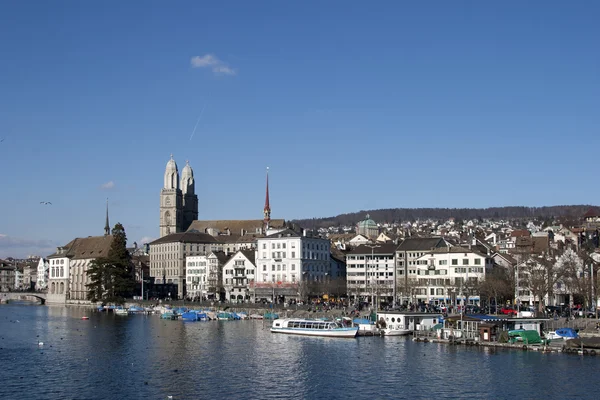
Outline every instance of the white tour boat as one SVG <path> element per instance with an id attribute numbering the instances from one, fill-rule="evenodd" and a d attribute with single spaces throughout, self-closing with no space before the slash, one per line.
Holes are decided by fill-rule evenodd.
<path id="1" fill-rule="evenodd" d="M 278 333 L 312 336 L 351 338 L 356 337 L 358 332 L 358 326 L 346 326 L 334 321 L 325 321 L 308 319 L 292 318 L 287 319 L 280 319 L 274 320 L 271 328 L 271 332 Z"/>

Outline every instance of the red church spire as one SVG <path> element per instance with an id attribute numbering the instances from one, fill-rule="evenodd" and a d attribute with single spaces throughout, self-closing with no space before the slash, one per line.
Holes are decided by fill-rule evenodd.
<path id="1" fill-rule="evenodd" d="M 265 230 L 268 229 L 270 220 L 270 216 L 271 212 L 269 198 L 269 184 L 268 175 L 269 167 L 267 167 L 266 184 L 266 193 L 264 211 L 264 218 Z"/>

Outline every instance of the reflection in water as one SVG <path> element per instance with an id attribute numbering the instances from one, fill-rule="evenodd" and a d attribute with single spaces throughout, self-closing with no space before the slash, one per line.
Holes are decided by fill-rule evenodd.
<path id="1" fill-rule="evenodd" d="M 128 316 L 91 312 L 85 308 L 2 305 L 0 309 L 0 361 L 3 383 L 0 387 L 0 396 L 11 398 L 90 399 L 126 398 L 166 399 L 169 394 L 175 399 L 216 398 L 357 398 L 533 398 L 554 397 L 559 393 L 588 398 L 600 369 L 600 358 L 443 345 L 428 343 L 415 343 L 404 337 L 343 339 L 302 337 L 270 333 L 268 321 L 187 322 L 162 320 L 157 316 L 132 315 Z M 90 315 L 90 320 L 80 320 L 83 315 Z"/>

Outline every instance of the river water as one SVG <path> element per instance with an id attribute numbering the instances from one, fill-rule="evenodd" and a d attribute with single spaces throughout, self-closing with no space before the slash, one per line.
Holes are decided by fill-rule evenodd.
<path id="1" fill-rule="evenodd" d="M 170 395 L 174 399 L 273 399 L 341 399 L 352 398 L 363 399 L 408 398 L 413 399 L 470 398 L 474 399 L 571 398 L 598 398 L 600 357 L 490 349 L 415 342 L 403 337 L 362 337 L 354 339 L 310 338 L 270 333 L 268 321 L 189 322 L 161 320 L 158 315 L 117 316 L 111 313 L 94 313 L 85 308 L 10 304 L 0 306 L 0 399 L 167 399 Z M 85 314 L 90 320 L 81 320 Z"/>

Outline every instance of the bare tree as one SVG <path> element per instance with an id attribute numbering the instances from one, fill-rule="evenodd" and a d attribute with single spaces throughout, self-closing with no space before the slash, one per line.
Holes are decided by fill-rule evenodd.
<path id="1" fill-rule="evenodd" d="M 590 271 L 586 269 L 584 262 L 580 256 L 573 250 L 569 248 L 558 258 L 557 263 L 563 274 L 565 282 L 570 292 L 574 295 L 578 295 L 583 297 L 585 305 L 588 308 L 591 303 L 591 280 Z"/>

